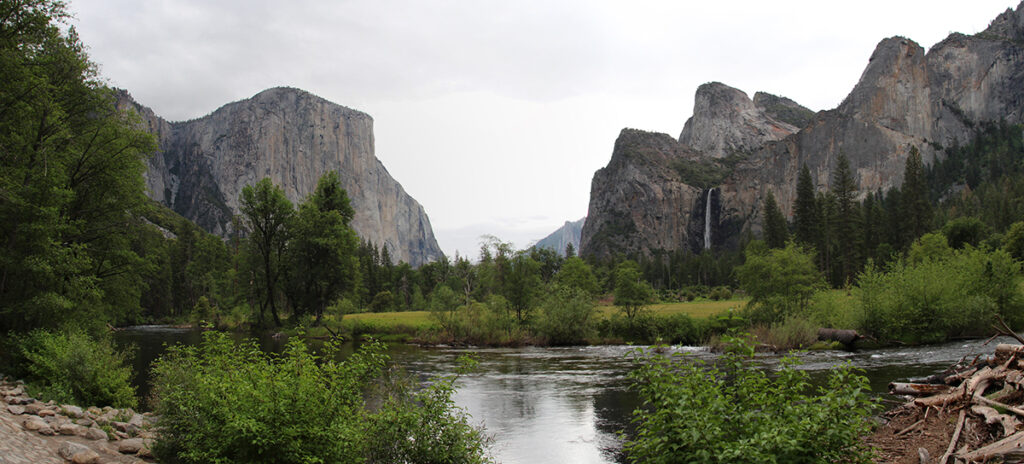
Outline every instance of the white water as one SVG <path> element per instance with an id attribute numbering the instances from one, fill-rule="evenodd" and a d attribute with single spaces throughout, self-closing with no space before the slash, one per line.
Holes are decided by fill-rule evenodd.
<path id="1" fill-rule="evenodd" d="M 705 216 L 704 245 L 705 249 L 711 249 L 711 213 L 712 195 L 714 188 L 708 190 L 706 203 Z"/>

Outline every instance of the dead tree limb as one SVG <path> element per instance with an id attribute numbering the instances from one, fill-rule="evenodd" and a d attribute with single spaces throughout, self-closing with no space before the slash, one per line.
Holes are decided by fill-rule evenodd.
<path id="1" fill-rule="evenodd" d="M 955 429 L 946 452 L 937 463 L 941 464 L 946 464 L 949 458 L 952 454 L 961 432 L 966 418 L 966 409 L 961 409 L 959 415 L 956 428 Z"/>

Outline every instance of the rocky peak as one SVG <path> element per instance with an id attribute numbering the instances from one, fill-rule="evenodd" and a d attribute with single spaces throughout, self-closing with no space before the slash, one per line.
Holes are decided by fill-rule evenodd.
<path id="1" fill-rule="evenodd" d="M 748 152 L 757 148 L 769 141 L 778 140 L 798 131 L 797 127 L 774 118 L 756 106 L 744 92 L 721 83 L 713 82 L 699 86 L 696 92 L 693 115 L 685 124 L 678 141 L 712 158 L 723 158 L 733 153 Z"/>
<path id="2" fill-rule="evenodd" d="M 1016 11 L 1009 8 L 992 21 L 986 30 L 981 33 L 982 36 L 996 37 L 1013 41 L 1024 41 L 1024 2 L 1021 2 L 1018 6 Z"/>
<path id="3" fill-rule="evenodd" d="M 374 153 L 373 119 L 369 115 L 334 103 L 300 89 L 279 87 L 266 90 L 248 99 L 225 105 L 207 116 L 184 122 L 169 123 L 123 95 L 119 105 L 134 107 L 151 130 L 158 135 L 160 150 L 150 161 L 146 177 L 149 195 L 210 232 L 224 236 L 232 231 L 231 218 L 239 212 L 239 197 L 243 187 L 268 177 L 283 189 L 289 200 L 296 204 L 313 192 L 320 177 L 329 170 L 336 170 L 356 212 L 351 227 L 364 239 L 389 249 L 393 258 L 417 266 L 440 258 L 442 254 L 423 208 L 390 175 Z"/>
<path id="4" fill-rule="evenodd" d="M 838 109 L 841 113 L 869 124 L 877 124 L 887 129 L 914 136 L 928 138 L 932 121 L 930 110 L 930 99 L 924 49 L 912 40 L 901 37 L 892 37 L 883 40 L 877 45 L 869 60 L 868 64 L 854 88 Z"/>
<path id="5" fill-rule="evenodd" d="M 788 98 L 775 95 L 760 91 L 755 93 L 753 101 L 755 107 L 774 119 L 787 123 L 795 127 L 800 128 L 806 127 L 814 118 L 815 112 L 807 108 Z"/>

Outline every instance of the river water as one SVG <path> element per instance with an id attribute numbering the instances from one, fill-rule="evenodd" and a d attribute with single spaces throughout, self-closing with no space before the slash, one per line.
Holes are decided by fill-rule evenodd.
<path id="1" fill-rule="evenodd" d="M 423 348 L 406 345 L 391 345 L 389 354 L 397 365 L 422 378 L 453 373 L 457 366 L 456 358 L 469 351 L 476 352 L 480 367 L 473 373 L 459 378 L 455 402 L 472 416 L 473 423 L 483 425 L 494 440 L 492 452 L 498 462 L 507 464 L 552 462 L 561 464 L 621 462 L 619 431 L 628 429 L 631 412 L 640 404 L 628 387 L 627 375 L 631 366 L 630 353 L 635 347 L 625 346 L 490 348 L 479 349 Z M 983 346 L 983 339 L 920 347 L 896 348 L 853 352 L 835 351 L 804 353 L 799 356 L 813 379 L 823 379 L 829 368 L 847 361 L 864 370 L 874 391 L 883 394 L 891 381 L 916 379 L 939 372 L 965 357 L 969 360 L 980 354 L 991 354 L 995 345 L 1007 338 Z M 146 372 L 150 363 L 165 350 L 166 344 L 199 342 L 200 334 L 195 331 L 151 326 L 119 331 L 116 338 L 120 344 L 136 346 L 135 368 L 137 373 L 136 383 L 142 392 L 148 391 Z M 672 350 L 711 362 L 715 355 L 698 347 L 673 347 Z M 284 342 L 266 337 L 258 340 L 265 351 L 280 351 Z M 757 361 L 768 369 L 778 363 L 779 356 L 759 355 Z"/>

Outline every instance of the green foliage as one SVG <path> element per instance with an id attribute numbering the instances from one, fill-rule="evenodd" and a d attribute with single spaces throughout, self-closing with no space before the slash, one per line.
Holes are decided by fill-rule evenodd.
<path id="1" fill-rule="evenodd" d="M 578 289 L 596 296 L 600 289 L 596 278 L 592 270 L 591 266 L 580 258 L 572 256 L 567 258 L 554 278 L 554 282 L 561 286 Z"/>
<path id="2" fill-rule="evenodd" d="M 857 297 L 843 290 L 822 290 L 814 293 L 809 304 L 807 315 L 810 320 L 816 323 L 818 327 L 859 330 L 863 329 L 865 321 L 864 310 Z"/>
<path id="3" fill-rule="evenodd" d="M 949 245 L 953 248 L 960 249 L 968 245 L 978 248 L 989 235 L 988 227 L 978 217 L 961 217 L 948 221 L 942 228 L 942 233 L 948 241 Z"/>
<path id="4" fill-rule="evenodd" d="M 982 335 L 986 333 L 994 315 L 998 314 L 1010 321 L 1022 321 L 1022 307 L 1019 286 L 1020 263 L 1012 259 L 1009 254 L 1001 250 L 991 251 L 968 248 L 954 252 L 944 258 L 900 261 L 893 262 L 884 270 L 871 266 L 862 273 L 858 282 L 862 307 L 866 318 L 864 326 L 879 339 L 895 339 L 907 342 L 937 342 L 964 335 Z"/>
<path id="5" fill-rule="evenodd" d="M 136 116 L 117 110 L 114 92 L 103 85 L 73 27 L 67 27 L 69 16 L 65 2 L 46 0 L 0 2 L 0 198 L 0 331 L 27 331 L 36 327 L 56 328 L 68 322 L 77 325 L 116 322 L 123 312 L 136 312 L 144 285 L 140 273 L 145 263 L 131 244 L 139 224 L 136 220 L 145 202 L 143 178 L 144 158 L 155 150 L 155 139 L 138 125 Z"/>
<path id="6" fill-rule="evenodd" d="M 826 385 L 811 389 L 807 372 L 796 368 L 798 361 L 792 357 L 784 358 L 778 371 L 770 373 L 752 366 L 753 347 L 747 341 L 731 339 L 732 346 L 713 367 L 677 354 L 665 356 L 653 350 L 636 350 L 635 370 L 629 375 L 645 406 L 634 411 L 635 435 L 623 446 L 631 462 L 654 463 L 752 463 L 775 462 L 797 463 L 870 462 L 869 451 L 859 438 L 870 430 L 869 417 L 875 409 L 867 380 L 848 363 L 833 370 Z"/>
<path id="7" fill-rule="evenodd" d="M 287 294 L 292 305 L 294 315 L 310 314 L 320 321 L 328 305 L 346 292 L 354 294 L 359 281 L 358 262 L 355 252 L 358 245 L 358 237 L 349 225 L 354 213 L 345 190 L 341 186 L 337 171 L 328 171 L 319 180 L 316 190 L 299 207 L 298 213 L 290 224 L 290 239 L 287 244 L 286 259 L 287 263 L 286 280 Z M 375 295 L 375 308 L 391 306 L 390 293 L 385 290 Z"/>
<path id="8" fill-rule="evenodd" d="M 516 312 L 516 319 L 521 324 L 525 323 L 541 289 L 541 265 L 526 253 L 518 253 L 511 260 L 508 267 L 508 271 L 504 274 L 503 290 L 502 294 Z"/>
<path id="9" fill-rule="evenodd" d="M 1008 253 L 1015 259 L 1019 261 L 1024 260 L 1024 221 L 1020 221 L 1013 223 L 1007 232 L 1004 241 L 1004 250 Z"/>
<path id="10" fill-rule="evenodd" d="M 797 189 L 797 196 L 793 206 L 794 226 L 794 239 L 799 243 L 806 245 L 811 245 L 817 242 L 819 223 L 817 212 L 815 188 L 809 169 L 806 164 L 803 164 L 798 178 Z"/>
<path id="11" fill-rule="evenodd" d="M 763 208 L 764 212 L 764 233 L 765 241 L 770 248 L 780 248 L 784 247 L 789 238 L 788 227 L 786 220 L 777 204 L 773 193 L 769 190 L 765 199 Z"/>
<path id="12" fill-rule="evenodd" d="M 933 211 L 929 198 L 929 188 L 920 153 L 915 145 L 911 150 L 907 159 L 904 174 L 901 205 L 903 209 L 904 219 L 907 223 L 906 231 L 910 234 L 910 239 L 921 236 L 932 228 Z"/>
<path id="13" fill-rule="evenodd" d="M 486 462 L 481 432 L 467 424 L 467 416 L 452 406 L 454 378 L 441 378 L 421 392 L 408 386 L 388 388 L 369 398 L 364 395 L 383 372 L 388 360 L 382 345 L 376 343 L 363 347 L 344 361 L 337 361 L 338 346 L 329 342 L 320 355 L 311 353 L 298 338 L 290 339 L 282 356 L 264 354 L 253 340 L 237 345 L 225 333 L 207 332 L 200 346 L 174 346 L 154 364 L 156 411 L 161 415 L 161 433 L 153 449 L 162 462 L 332 463 L 337 462 Z M 372 412 L 367 402 L 380 404 Z"/>
<path id="14" fill-rule="evenodd" d="M 641 279 L 638 266 L 634 261 L 625 260 L 616 267 L 615 276 L 614 304 L 621 309 L 628 319 L 634 319 L 641 310 L 650 302 L 652 295 L 652 290 L 649 284 Z"/>
<path id="15" fill-rule="evenodd" d="M 583 344 L 596 333 L 596 307 L 590 294 L 582 289 L 570 287 L 556 287 L 551 290 L 541 306 L 541 317 L 536 321 L 535 328 L 540 335 L 546 338 L 551 345 L 564 345 Z"/>
<path id="16" fill-rule="evenodd" d="M 476 367 L 477 360 L 464 354 L 459 359 L 460 366 L 456 375 L 450 375 L 437 378 L 425 388 L 419 389 L 406 378 L 391 382 L 378 412 L 374 416 L 368 427 L 366 435 L 372 439 L 367 461 L 378 463 L 453 463 L 466 464 L 490 462 L 486 455 L 489 438 L 480 430 L 467 425 L 470 417 L 460 408 L 456 406 L 452 398 L 456 390 L 454 386 L 458 376 L 470 372 Z"/>
<path id="17" fill-rule="evenodd" d="M 942 260 L 948 258 L 953 252 L 948 243 L 945 235 L 937 233 L 929 233 L 921 236 L 912 244 L 907 257 L 908 261 L 915 264 L 927 261 Z"/>
<path id="18" fill-rule="evenodd" d="M 735 271 L 741 287 L 751 298 L 747 308 L 748 317 L 754 322 L 769 323 L 779 322 L 792 315 L 803 314 L 811 296 L 816 291 L 824 286 L 821 276 L 814 263 L 814 256 L 790 241 L 785 248 L 769 250 L 761 254 L 754 250 L 748 251 L 746 263 L 737 267 Z"/>
<path id="19" fill-rule="evenodd" d="M 34 396 L 46 401 L 84 405 L 109 406 L 120 408 L 138 406 L 134 388 L 130 383 L 132 375 L 129 353 L 117 350 L 109 337 L 94 339 L 81 330 L 47 331 L 37 329 L 17 339 L 19 357 Z"/>
<path id="20" fill-rule="evenodd" d="M 243 188 L 240 200 L 240 208 L 246 227 L 250 234 L 249 240 L 251 257 L 255 262 L 252 268 L 254 280 L 259 291 L 259 323 L 263 326 L 265 312 L 269 307 L 275 326 L 280 326 L 281 322 L 277 309 L 277 302 L 280 291 L 280 279 L 283 271 L 286 246 L 288 242 L 288 227 L 294 214 L 294 209 L 281 188 L 277 186 L 268 178 L 264 178 L 255 185 L 248 185 Z"/>

